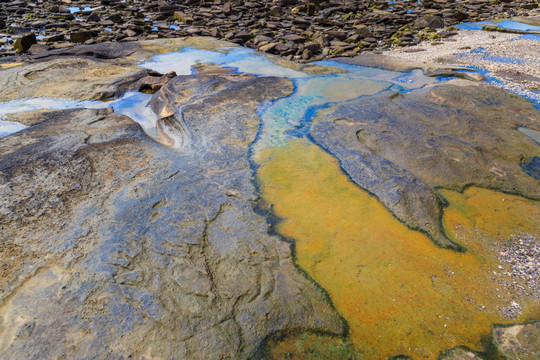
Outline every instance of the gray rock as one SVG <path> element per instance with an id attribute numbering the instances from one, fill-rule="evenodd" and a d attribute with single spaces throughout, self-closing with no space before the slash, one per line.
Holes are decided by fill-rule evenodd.
<path id="1" fill-rule="evenodd" d="M 88 17 L 86 20 L 88 21 L 86 22 L 98 22 L 100 21 L 100 17 L 99 16 L 96 12 L 92 12 Z"/>
<path id="2" fill-rule="evenodd" d="M 297 43 L 301 43 L 306 41 L 306 38 L 303 38 L 305 37 L 294 34 L 289 34 L 281 37 L 281 39 Z"/>
<path id="3" fill-rule="evenodd" d="M 425 17 L 419 18 L 414 24 L 415 29 L 416 28 L 426 28 L 437 29 L 442 28 L 445 26 L 444 21 L 441 17 L 437 16 L 427 16 Z"/>
<path id="4" fill-rule="evenodd" d="M 524 124 L 533 125 L 540 116 L 538 111 L 527 101 L 502 90 L 475 83 L 465 82 L 459 85 L 433 86 L 403 94 L 388 92 L 376 96 L 354 100 L 334 107 L 312 126 L 311 133 L 316 142 L 340 160 L 342 167 L 357 184 L 372 193 L 404 223 L 429 235 L 438 245 L 458 248 L 444 234 L 440 221 L 441 209 L 444 203 L 435 190 L 436 186 L 460 190 L 469 183 L 521 194 L 536 199 L 540 198 L 540 183 L 520 168 L 520 160 L 524 154 L 536 154 L 538 150 L 533 144 L 523 142 L 515 133 L 517 125 Z"/>
<path id="5" fill-rule="evenodd" d="M 320 289 L 297 270 L 293 263 L 290 244 L 268 233 L 267 219 L 253 210 L 258 196 L 252 180 L 253 172 L 248 159 L 248 146 L 256 137 L 259 121 L 254 109 L 262 102 L 286 96 L 293 87 L 287 79 L 226 75 L 177 76 L 153 96 L 152 106 L 160 116 L 160 128 L 171 138 L 183 140 L 169 147 L 152 140 L 129 118 L 103 110 L 75 110 L 50 113 L 48 120 L 0 140 L 0 222 L 2 226 L 0 241 L 11 252 L 0 254 L 14 259 L 0 281 L 0 312 L 3 326 L 0 330 L 0 352 L 8 358 L 38 358 L 42 356 L 80 358 L 180 358 L 199 359 L 246 358 L 269 333 L 299 328 L 343 334 L 343 323 Z"/>
<path id="6" fill-rule="evenodd" d="M 43 41 L 47 43 L 52 42 L 57 42 L 63 40 L 65 36 L 64 34 L 57 34 L 49 36 L 43 38 Z"/>
<path id="7" fill-rule="evenodd" d="M 482 358 L 478 356 L 478 355 L 466 348 L 458 347 L 446 351 L 441 354 L 441 356 L 439 356 L 438 360 L 482 360 Z"/>
<path id="8" fill-rule="evenodd" d="M 355 32 L 363 38 L 369 37 L 371 33 L 370 34 L 369 28 L 365 25 L 362 24 L 360 25 L 355 26 Z"/>

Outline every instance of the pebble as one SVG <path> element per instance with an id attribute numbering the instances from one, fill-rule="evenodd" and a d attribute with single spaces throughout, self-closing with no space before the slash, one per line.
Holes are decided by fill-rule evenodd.
<path id="1" fill-rule="evenodd" d="M 526 15 L 538 9 L 538 0 L 517 0 L 509 3 L 454 1 L 408 1 L 332 0 L 325 2 L 306 0 L 257 0 L 246 2 L 217 0 L 202 2 L 192 0 L 182 1 L 155 2 L 148 0 L 70 0 L 41 1 L 39 7 L 27 2 L 0 0 L 0 39 L 30 32 L 44 36 L 38 41 L 54 48 L 62 47 L 70 41 L 99 43 L 105 41 L 122 41 L 200 35 L 230 40 L 244 46 L 302 61 L 308 61 L 324 57 L 353 56 L 362 51 L 374 51 L 396 46 L 414 46 L 426 39 L 438 29 L 444 29 L 461 21 L 471 21 L 494 17 L 508 17 L 515 14 Z M 0 56 L 11 54 L 14 50 L 11 42 L 0 49 Z M 321 46 L 306 51 L 305 43 L 316 42 Z M 254 39 L 261 35 L 273 40 L 255 43 Z M 440 36 L 451 36 L 452 31 L 448 31 Z M 71 13 L 68 7 L 81 9 Z M 72 37 L 73 33 L 85 35 Z"/>

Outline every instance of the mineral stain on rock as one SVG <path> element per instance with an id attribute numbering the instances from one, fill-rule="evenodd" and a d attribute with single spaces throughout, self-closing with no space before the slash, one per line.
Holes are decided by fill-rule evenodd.
<path id="1" fill-rule="evenodd" d="M 263 196 L 282 220 L 276 230 L 287 238 L 294 239 L 297 263 L 329 292 L 333 302 L 350 326 L 350 335 L 353 345 L 368 359 L 382 359 L 401 354 L 406 354 L 418 358 L 434 359 L 443 350 L 462 344 L 479 350 L 482 337 L 488 335 L 493 323 L 511 321 L 503 316 L 499 308 L 508 305 L 514 297 L 511 291 L 494 284 L 490 275 L 496 268 L 495 255 L 486 247 L 477 252 L 476 237 L 460 238 L 461 244 L 472 251 L 460 253 L 438 247 L 422 233 L 408 229 L 371 195 L 360 189 L 342 173 L 336 160 L 309 142 L 297 139 L 284 146 L 266 150 L 261 156 L 262 162 L 258 175 Z M 512 227 L 511 220 L 525 211 L 529 213 L 520 220 L 537 233 L 538 204 L 514 196 L 507 204 L 507 208 L 497 208 L 497 217 L 508 219 L 508 228 Z M 538 309 L 530 308 L 525 315 L 538 317 Z M 493 192 L 483 196 L 489 201 L 494 196 Z M 472 232 L 475 226 L 462 224 Z M 488 227 L 487 234 L 492 235 L 492 229 Z M 490 206 L 479 201 L 479 205 Z"/>

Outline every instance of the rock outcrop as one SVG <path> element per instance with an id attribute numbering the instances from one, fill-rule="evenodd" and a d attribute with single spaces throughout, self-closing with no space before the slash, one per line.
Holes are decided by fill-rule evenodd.
<path id="1" fill-rule="evenodd" d="M 321 289 L 303 275 L 293 264 L 290 245 L 275 235 L 270 235 L 266 218 L 255 211 L 258 198 L 248 157 L 249 145 L 255 138 L 260 122 L 254 110 L 260 102 L 287 95 L 293 87 L 287 79 L 201 75 L 201 78 L 180 77 L 171 82 L 167 108 L 189 141 L 174 148 L 163 146 L 149 137 L 130 119 L 107 110 L 73 110 L 43 113 L 47 120 L 0 140 L 0 215 L 1 233 L 0 262 L 2 266 L 0 293 L 0 359 L 52 357 L 79 358 L 140 358 L 239 359 L 247 357 L 267 335 L 277 331 L 299 328 L 343 334 L 344 324 Z M 184 92 L 202 95 L 199 101 L 183 104 Z M 173 126 L 166 129 L 173 134 L 178 130 Z"/>
<path id="2" fill-rule="evenodd" d="M 509 326 L 494 326 L 492 333 L 492 340 L 499 355 L 508 360 L 531 360 L 540 358 L 540 320 L 528 323 Z"/>
<path id="3" fill-rule="evenodd" d="M 540 154 L 535 141 L 526 139 L 516 131 L 518 126 L 528 126 L 537 130 L 539 113 L 530 103 L 519 97 L 489 86 L 466 82 L 456 81 L 452 84 L 437 85 L 402 94 L 387 92 L 372 97 L 359 99 L 337 105 L 327 111 L 322 112 L 310 132 L 316 142 L 340 160 L 342 168 L 358 185 L 376 195 L 399 219 L 412 228 L 422 230 L 442 246 L 456 247 L 444 234 L 440 220 L 441 211 L 444 201 L 436 192 L 437 187 L 460 189 L 472 184 L 524 195 L 536 199 L 540 198 L 540 187 L 537 180 L 526 173 L 519 165 Z"/>

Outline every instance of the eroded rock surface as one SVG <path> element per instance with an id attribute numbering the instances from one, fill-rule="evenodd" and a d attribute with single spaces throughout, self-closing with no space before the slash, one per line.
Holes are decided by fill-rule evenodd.
<path id="1" fill-rule="evenodd" d="M 124 116 L 114 114 L 107 110 L 73 110 L 47 113 L 48 120 L 0 140 L 0 208 L 2 273 L 0 293 L 0 358 L 40 359 L 45 354 L 52 358 L 141 358 L 238 359 L 247 357 L 267 335 L 276 331 L 300 328 L 343 334 L 343 322 L 320 289 L 297 270 L 293 263 L 289 244 L 268 233 L 267 219 L 253 210 L 258 198 L 252 180 L 253 173 L 248 160 L 249 144 L 255 139 L 259 122 L 255 109 L 263 101 L 285 96 L 293 89 L 287 79 L 202 75 L 195 81 L 179 76 L 168 89 L 181 88 L 183 92 L 168 92 L 170 121 L 179 120 L 187 145 L 175 149 L 161 145 L 144 134 L 140 126 Z M 184 93 L 206 94 L 197 102 L 182 106 Z M 167 127 L 173 135 L 179 127 Z"/>
<path id="2" fill-rule="evenodd" d="M 385 92 L 373 97 L 359 99 L 337 105 L 321 114 L 311 130 L 311 134 L 317 143 L 339 159 L 343 168 L 356 183 L 374 194 L 400 219 L 410 227 L 424 231 L 440 245 L 455 247 L 444 235 L 440 222 L 441 208 L 444 202 L 435 190 L 436 187 L 459 189 L 472 184 L 525 195 L 536 199 L 540 198 L 540 187 L 538 181 L 526 173 L 519 165 L 540 154 L 540 150 L 533 140 L 526 138 L 516 130 L 519 125 L 538 129 L 539 112 L 526 100 L 498 89 L 468 82 L 454 81 L 453 83 L 428 87 L 405 94 Z"/>

